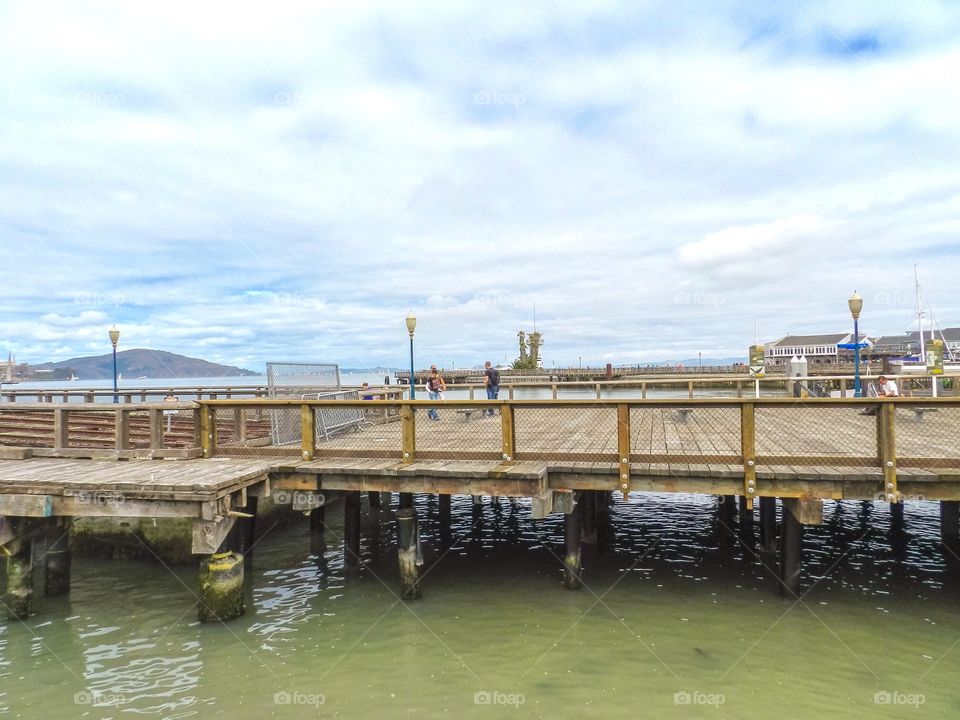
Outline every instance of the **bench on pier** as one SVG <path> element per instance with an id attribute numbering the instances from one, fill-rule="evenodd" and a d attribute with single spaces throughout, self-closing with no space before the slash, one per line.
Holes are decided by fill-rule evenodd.
<path id="1" fill-rule="evenodd" d="M 921 407 L 910 407 L 909 409 L 915 413 L 915 418 L 916 422 L 923 422 L 924 414 L 927 412 L 938 412 L 937 408 Z"/>
<path id="2" fill-rule="evenodd" d="M 687 422 L 689 415 L 693 412 L 693 408 L 678 408 L 674 411 L 677 413 L 677 418 L 678 422 L 685 424 Z"/>

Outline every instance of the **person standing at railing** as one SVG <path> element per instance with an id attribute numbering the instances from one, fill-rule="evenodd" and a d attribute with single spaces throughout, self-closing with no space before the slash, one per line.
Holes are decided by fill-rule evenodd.
<path id="1" fill-rule="evenodd" d="M 446 388 L 445 383 L 442 377 L 439 373 L 436 365 L 432 365 L 426 383 L 429 399 L 434 400 L 443 400 L 443 393 Z M 437 409 L 432 407 L 428 411 L 428 417 L 433 420 L 439 420 L 440 418 Z"/>
<path id="2" fill-rule="evenodd" d="M 485 371 L 484 369 L 486 393 L 488 400 L 494 400 L 498 399 L 500 380 L 500 375 L 498 370 L 492 367 L 491 361 L 485 361 Z M 484 412 L 485 416 L 491 417 L 495 414 L 493 409 L 491 408 Z"/>
<path id="3" fill-rule="evenodd" d="M 877 397 L 899 397 L 899 391 L 896 383 L 893 379 L 889 380 L 882 374 L 878 379 L 876 386 L 871 386 L 870 390 L 875 390 Z M 866 410 L 860 414 L 871 415 L 876 415 L 879 410 L 878 405 Z"/>

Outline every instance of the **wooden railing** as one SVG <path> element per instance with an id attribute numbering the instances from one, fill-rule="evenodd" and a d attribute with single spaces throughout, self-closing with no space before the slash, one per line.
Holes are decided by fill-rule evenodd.
<path id="1" fill-rule="evenodd" d="M 218 386 L 178 386 L 172 385 L 161 387 L 124 387 L 115 392 L 108 388 L 86 388 L 82 387 L 60 388 L 25 388 L 5 387 L 0 394 L 0 398 L 5 402 L 30 401 L 43 402 L 80 402 L 93 403 L 100 399 L 112 400 L 115 395 L 123 403 L 147 402 L 154 398 L 161 400 L 168 395 L 176 396 L 180 400 L 192 400 L 243 397 L 266 397 L 268 388 L 259 385 L 251 386 L 240 385 Z"/>
<path id="2" fill-rule="evenodd" d="M 326 458 L 380 458 L 406 464 L 422 460 L 492 460 L 506 467 L 523 461 L 599 464 L 603 472 L 617 472 L 623 489 L 629 487 L 631 468 L 662 464 L 665 473 L 686 478 L 714 465 L 726 466 L 742 477 L 745 498 L 757 495 L 757 467 L 799 476 L 824 468 L 843 469 L 871 468 L 882 481 L 885 496 L 898 500 L 898 469 L 930 473 L 933 480 L 960 476 L 960 399 L 907 398 L 885 399 L 702 398 L 629 400 L 335 400 L 220 399 L 189 403 L 104 404 L 21 404 L 0 406 L 0 448 L 9 459 L 11 449 L 26 448 L 36 455 L 63 457 L 137 457 L 292 456 L 304 461 Z M 326 438 L 317 437 L 317 414 L 350 408 L 379 418 Z M 299 419 L 299 437 L 282 446 L 272 445 L 269 429 L 274 413 L 285 413 Z M 428 409 L 439 408 L 446 422 L 428 420 Z M 497 413 L 494 418 L 474 419 L 490 409 Z M 862 417 L 863 410 L 877 411 L 874 417 Z"/>

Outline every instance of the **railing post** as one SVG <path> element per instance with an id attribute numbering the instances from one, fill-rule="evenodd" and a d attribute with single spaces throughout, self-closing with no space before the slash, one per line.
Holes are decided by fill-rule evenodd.
<path id="1" fill-rule="evenodd" d="M 515 424 L 514 407 L 508 404 L 501 407 L 502 448 L 502 459 L 504 463 L 513 463 L 516 449 L 515 446 Z"/>
<path id="2" fill-rule="evenodd" d="M 641 382 L 641 395 L 642 399 L 647 399 L 647 383 L 645 382 Z"/>
<path id="3" fill-rule="evenodd" d="M 688 398 L 692 399 L 694 396 L 694 383 L 692 380 L 688 381 Z"/>
<path id="4" fill-rule="evenodd" d="M 129 412 L 120 406 L 114 406 L 115 422 L 115 450 L 119 451 L 129 449 L 130 445 L 130 425 Z"/>
<path id="5" fill-rule="evenodd" d="M 631 449 L 630 428 L 630 409 L 628 404 L 620 403 L 617 406 L 617 427 L 619 466 L 619 476 L 618 484 L 624 499 L 627 499 L 630 486 L 630 453 Z"/>
<path id="6" fill-rule="evenodd" d="M 597 399 L 601 399 L 601 384 L 598 382 L 595 384 L 596 396 Z"/>
<path id="7" fill-rule="evenodd" d="M 744 470 L 744 495 L 747 510 L 752 510 L 754 498 L 756 494 L 756 472 L 755 461 L 756 451 L 755 404 L 750 402 L 741 404 L 741 451 Z"/>
<path id="8" fill-rule="evenodd" d="M 878 449 L 884 481 L 884 494 L 888 503 L 900 503 L 902 499 L 898 490 L 896 467 L 895 418 L 896 405 L 892 402 L 885 402 L 880 404 L 877 416 L 878 430 L 877 434 L 878 440 Z"/>
<path id="9" fill-rule="evenodd" d="M 53 410 L 54 418 L 54 449 L 63 449 L 69 447 L 69 418 L 68 411 L 62 407 L 58 407 Z"/>
<path id="10" fill-rule="evenodd" d="M 556 384 L 552 384 L 551 387 L 552 399 L 556 400 L 558 397 L 558 389 Z"/>
<path id="11" fill-rule="evenodd" d="M 149 417 L 149 446 L 151 450 L 163 449 L 163 413 L 162 409 L 152 408 L 148 411 Z"/>
<path id="12" fill-rule="evenodd" d="M 469 399 L 474 401 L 475 397 L 475 388 L 471 385 L 469 388 Z"/>
<path id="13" fill-rule="evenodd" d="M 303 460 L 313 460 L 315 451 L 315 416 L 312 405 L 304 404 L 301 407 L 301 456 Z"/>
<path id="14" fill-rule="evenodd" d="M 408 404 L 404 404 L 401 409 L 402 449 L 402 462 L 406 463 L 410 463 L 414 462 L 416 445 L 415 432 L 415 417 L 414 408 Z"/>
<path id="15" fill-rule="evenodd" d="M 216 452 L 217 439 L 216 432 L 216 410 L 212 407 L 208 405 L 201 405 L 200 410 L 200 438 L 203 457 L 208 458 L 213 457 Z"/>
<path id="16" fill-rule="evenodd" d="M 508 388 L 509 397 L 510 401 L 514 399 L 514 387 L 511 383 Z"/>
<path id="17" fill-rule="evenodd" d="M 243 407 L 237 407 L 234 411 L 234 425 L 235 439 L 242 442 L 247 439 L 245 420 L 245 412 Z"/>

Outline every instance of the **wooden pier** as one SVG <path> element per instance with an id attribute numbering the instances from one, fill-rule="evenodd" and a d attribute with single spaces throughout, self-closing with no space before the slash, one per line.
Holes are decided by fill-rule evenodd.
<path id="1" fill-rule="evenodd" d="M 182 403 L 21 403 L 0 405 L 0 549 L 6 557 L 7 614 L 21 616 L 30 611 L 26 579 L 44 548 L 76 517 L 191 518 L 193 553 L 205 558 L 205 597 L 215 598 L 219 580 L 234 588 L 243 566 L 237 550 L 247 547 L 258 500 L 280 492 L 299 494 L 300 510 L 312 512 L 315 525 L 322 532 L 326 499 L 343 495 L 348 530 L 344 545 L 349 567 L 358 563 L 360 493 L 400 492 L 401 508 L 411 508 L 412 493 L 528 498 L 534 520 L 556 511 L 568 515 L 567 557 L 578 558 L 581 532 L 590 532 L 602 496 L 615 491 L 642 503 L 642 493 L 702 493 L 741 499 L 741 512 L 750 512 L 760 499 L 760 528 L 765 548 L 771 545 L 770 502 L 782 501 L 789 531 L 781 534 L 782 585 L 790 594 L 799 591 L 802 524 L 819 524 L 824 499 L 881 500 L 896 513 L 906 499 L 942 501 L 943 538 L 957 538 L 960 501 L 960 400 L 949 398 L 847 399 L 731 398 L 663 400 L 464 400 L 460 401 L 219 399 Z M 405 594 L 421 592 L 409 554 L 416 541 L 416 516 L 402 515 L 400 556 Z M 224 619 L 238 608 L 233 595 L 200 611 L 206 619 Z M 578 586 L 579 561 L 570 559 L 565 585 Z M 439 420 L 428 418 L 430 407 L 438 408 Z M 54 557 L 63 566 L 63 548 Z"/>

